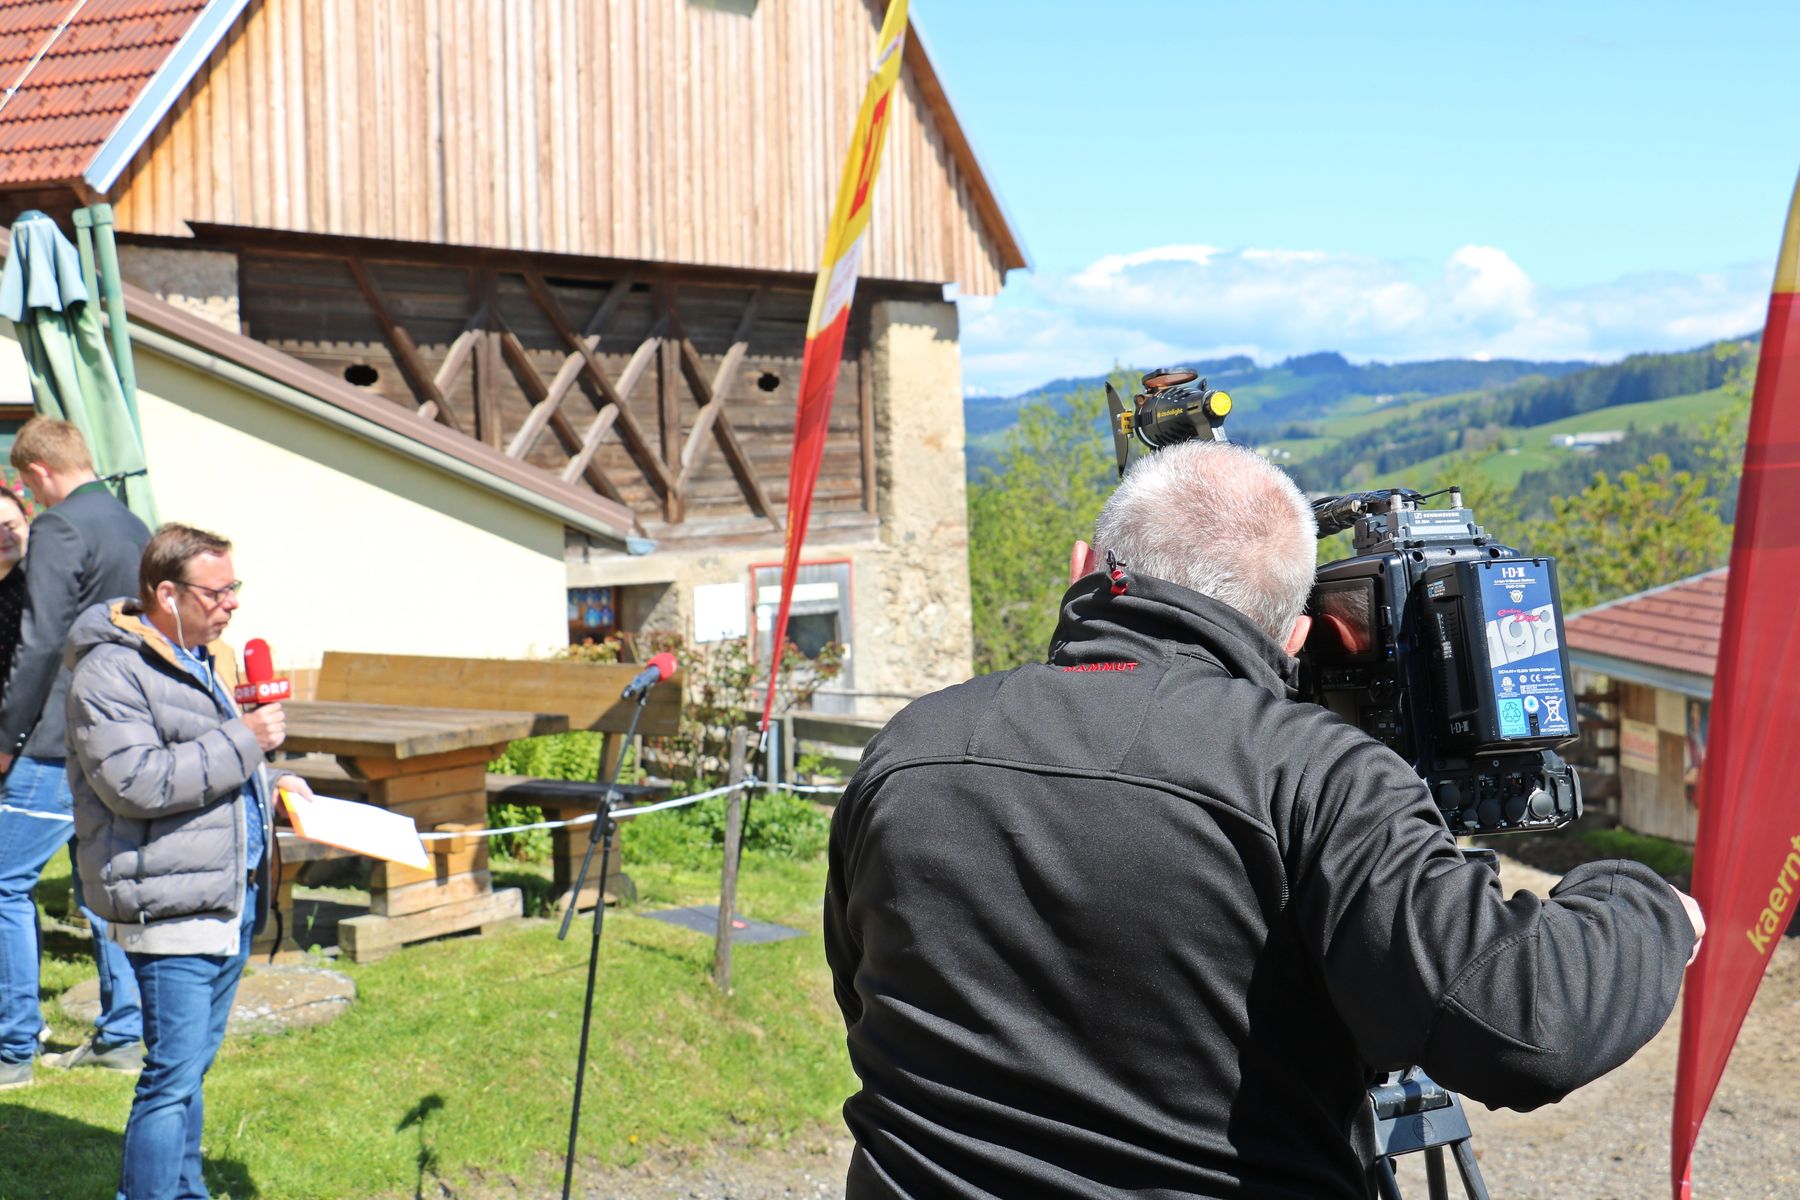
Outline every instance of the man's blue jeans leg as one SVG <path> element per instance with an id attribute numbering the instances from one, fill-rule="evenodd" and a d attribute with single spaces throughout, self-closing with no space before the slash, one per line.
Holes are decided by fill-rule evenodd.
<path id="1" fill-rule="evenodd" d="M 39 957 L 38 921 L 33 892 L 45 865 L 73 836 L 72 807 L 60 768 L 54 773 L 39 769 L 33 760 L 20 758 L 6 777 L 0 797 L 0 1061 L 15 1063 L 30 1061 L 38 1051 L 37 1035 L 42 1024 L 39 994 Z"/>
<path id="2" fill-rule="evenodd" d="M 21 1062 L 35 1055 L 40 1024 L 38 923 L 32 893 L 49 859 L 66 844 L 73 848 L 72 798 L 62 760 L 19 757 L 6 776 L 0 798 L 0 1061 Z M 138 1041 L 143 1031 L 136 984 L 123 951 L 107 937 L 106 924 L 84 906 L 77 872 L 73 880 L 75 901 L 90 924 L 103 1004 L 96 1039 L 102 1049 Z"/>
<path id="3" fill-rule="evenodd" d="M 238 953 L 228 956 L 129 954 L 143 1001 L 146 1057 L 125 1131 L 124 1159 L 118 1200 L 207 1200 L 200 1152 L 204 1115 L 202 1082 L 219 1049 L 241 974 L 249 955 L 256 902 L 254 886 L 247 891 Z"/>

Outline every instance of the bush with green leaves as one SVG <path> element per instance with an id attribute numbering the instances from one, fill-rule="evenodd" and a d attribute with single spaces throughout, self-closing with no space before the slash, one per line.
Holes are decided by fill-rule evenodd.
<path id="1" fill-rule="evenodd" d="M 656 863 L 691 869 L 716 868 L 721 860 L 725 838 L 726 798 L 721 795 L 687 806 L 633 818 L 627 823 L 622 841 L 625 863 Z M 743 850 L 771 857 L 807 861 L 824 852 L 830 821 L 814 804 L 787 792 L 751 793 L 745 795 L 748 811 Z"/>

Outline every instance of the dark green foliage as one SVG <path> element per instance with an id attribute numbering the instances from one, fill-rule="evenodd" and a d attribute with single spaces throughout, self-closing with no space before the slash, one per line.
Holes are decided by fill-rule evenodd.
<path id="1" fill-rule="evenodd" d="M 1100 509 L 1116 482 L 1116 467 L 1106 426 L 1104 393 L 1096 387 L 1069 398 L 1065 407 L 1038 401 L 1022 410 L 1018 424 L 1006 434 L 996 466 L 984 469 L 969 489 L 970 567 L 976 670 L 983 674 L 1043 659 L 1057 618 L 1057 601 L 1068 585 L 1069 552 L 1074 539 L 1089 541 Z"/>

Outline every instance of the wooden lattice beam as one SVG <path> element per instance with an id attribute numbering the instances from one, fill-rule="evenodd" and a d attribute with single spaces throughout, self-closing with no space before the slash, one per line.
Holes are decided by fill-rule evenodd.
<path id="1" fill-rule="evenodd" d="M 532 296 L 575 363 L 575 378 L 586 382 L 600 396 L 595 424 L 581 440 L 586 456 L 579 465 L 572 459 L 563 476 L 570 479 L 582 473 L 607 432 L 616 425 L 621 440 L 651 486 L 666 503 L 679 493 L 675 477 L 625 403 L 644 371 L 638 360 L 648 351 L 653 357 L 667 324 L 660 317 L 636 351 L 617 385 L 611 380 L 590 339 L 597 338 L 601 327 L 628 295 L 632 285 L 630 279 L 616 282 L 582 334 L 575 332 L 539 271 L 527 269 L 521 273 Z"/>
<path id="2" fill-rule="evenodd" d="M 777 529 L 783 528 L 782 520 L 774 515 L 774 508 L 722 406 L 713 406 L 711 431 L 753 512 L 767 520 Z M 672 306 L 668 310 L 671 322 L 671 337 L 681 372 L 704 410 L 711 400 L 711 386 L 705 375 L 703 364 Z"/>
<path id="3" fill-rule="evenodd" d="M 404 379 L 414 396 L 421 414 L 440 420 L 454 428 L 456 423 L 435 376 L 430 372 L 410 334 L 394 317 L 382 289 L 364 264 L 356 258 L 344 258 L 344 262 L 380 327 Z"/>
<path id="4" fill-rule="evenodd" d="M 678 484 L 684 492 L 695 472 L 704 459 L 705 450 L 717 420 L 723 413 L 731 380 L 739 368 L 748 349 L 750 332 L 763 296 L 763 289 L 756 289 L 750 296 L 740 316 L 731 344 L 703 393 L 698 396 L 702 404 L 701 410 L 683 448 Z"/>

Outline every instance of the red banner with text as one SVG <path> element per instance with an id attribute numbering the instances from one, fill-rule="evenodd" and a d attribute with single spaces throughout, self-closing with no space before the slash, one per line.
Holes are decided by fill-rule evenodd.
<path id="1" fill-rule="evenodd" d="M 1694 1144 L 1748 1009 L 1800 895 L 1800 806 L 1793 801 L 1793 782 L 1800 774 L 1800 645 L 1793 612 L 1794 585 L 1800 578 L 1800 309 L 1800 191 L 1798 185 L 1790 206 L 1764 330 L 1749 425 L 1706 749 L 1700 784 L 1700 815 L 1694 861 L 1693 892 L 1707 919 L 1707 937 L 1686 981 L 1672 1129 L 1671 1184 L 1677 1200 L 1690 1196 Z"/>

